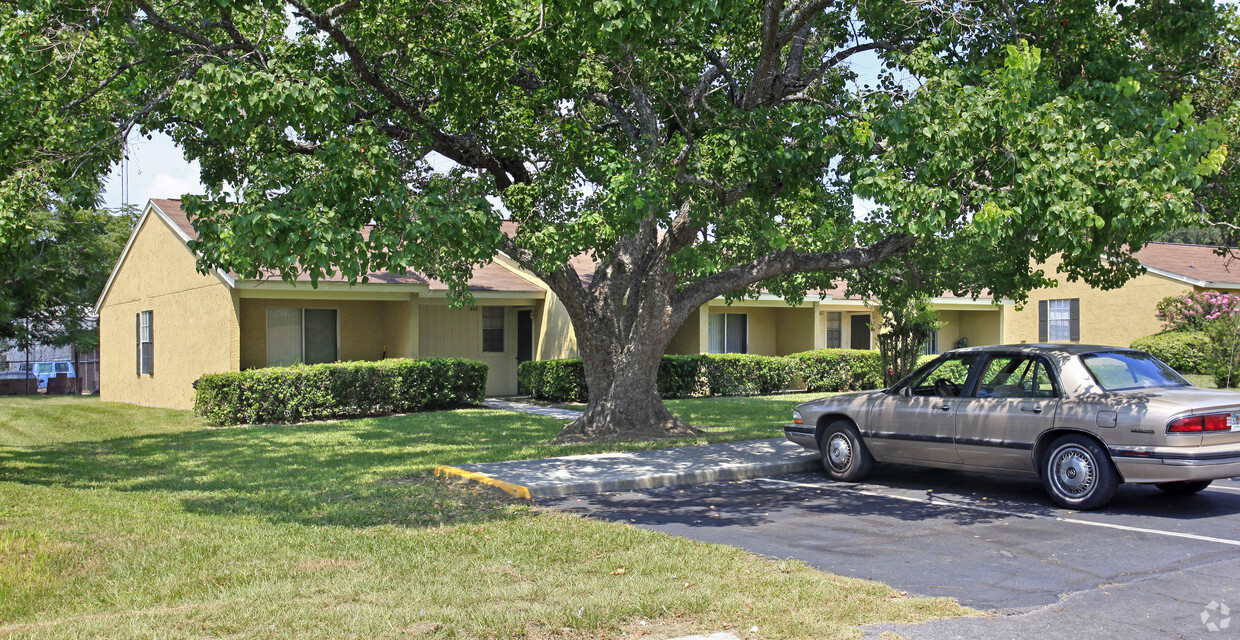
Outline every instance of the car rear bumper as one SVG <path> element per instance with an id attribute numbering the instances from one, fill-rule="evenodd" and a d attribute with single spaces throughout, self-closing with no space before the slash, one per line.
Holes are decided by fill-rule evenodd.
<path id="1" fill-rule="evenodd" d="M 1240 476 L 1240 444 L 1193 447 L 1118 447 L 1110 449 L 1111 456 L 1125 482 L 1138 483 L 1209 480 Z"/>

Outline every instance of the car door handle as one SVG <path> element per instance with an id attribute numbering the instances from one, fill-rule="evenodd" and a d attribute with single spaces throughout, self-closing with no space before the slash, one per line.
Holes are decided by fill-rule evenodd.
<path id="1" fill-rule="evenodd" d="M 1043 409 L 1041 406 L 1021 406 L 1020 409 L 1022 411 L 1037 413 L 1041 413 Z"/>
<path id="2" fill-rule="evenodd" d="M 949 404 L 943 404 L 936 407 L 937 408 L 943 411 L 950 411 L 953 405 Z"/>

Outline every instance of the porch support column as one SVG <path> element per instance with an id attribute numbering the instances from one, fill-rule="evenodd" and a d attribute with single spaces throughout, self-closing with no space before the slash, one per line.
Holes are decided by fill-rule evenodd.
<path id="1" fill-rule="evenodd" d="M 698 354 L 707 354 L 710 352 L 709 331 L 709 305 L 702 305 L 697 311 L 697 320 L 699 324 L 699 334 Z M 687 321 L 693 321 L 692 318 Z"/>
<path id="2" fill-rule="evenodd" d="M 812 305 L 813 345 L 814 350 L 822 349 L 826 347 L 825 331 L 825 320 L 822 306 L 820 302 L 815 301 Z"/>
<path id="3" fill-rule="evenodd" d="M 411 293 L 409 304 L 409 343 L 408 348 L 409 358 L 420 358 L 420 298 L 418 293 Z"/>

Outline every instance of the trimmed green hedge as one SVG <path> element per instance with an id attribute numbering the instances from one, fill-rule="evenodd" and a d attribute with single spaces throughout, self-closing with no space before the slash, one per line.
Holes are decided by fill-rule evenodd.
<path id="1" fill-rule="evenodd" d="M 707 366 L 710 355 L 664 355 L 660 364 L 657 383 L 661 396 L 669 398 L 700 397 L 712 395 L 710 377 Z"/>
<path id="2" fill-rule="evenodd" d="M 1198 331 L 1171 331 L 1138 338 L 1131 343 L 1131 348 L 1143 350 L 1153 355 L 1181 373 L 1192 374 L 1212 374 L 1212 353 L 1209 340 L 1205 333 Z"/>
<path id="3" fill-rule="evenodd" d="M 202 376 L 195 384 L 195 412 L 215 425 L 284 423 L 445 409 L 476 404 L 484 397 L 488 366 L 479 362 L 449 358 L 423 359 L 389 359 L 376 362 L 350 362 L 255 369 Z"/>
<path id="4" fill-rule="evenodd" d="M 658 375 L 658 390 L 664 398 L 769 394 L 792 388 L 799 377 L 808 391 L 821 392 L 855 391 L 881 388 L 883 384 L 880 355 L 877 350 L 822 349 L 778 357 L 745 354 L 663 355 Z M 520 389 L 538 399 L 557 402 L 564 401 L 586 402 L 588 394 L 581 358 L 523 362 L 518 367 Z M 938 356 L 921 356 L 917 361 L 918 367 Z"/>
<path id="5" fill-rule="evenodd" d="M 587 394 L 582 358 L 564 359 L 520 362 L 518 366 L 518 385 L 522 392 L 530 394 L 534 398 L 553 401 L 563 401 L 586 402 Z"/>
<path id="6" fill-rule="evenodd" d="M 709 383 L 710 396 L 724 396 L 769 394 L 788 389 L 797 373 L 795 363 L 787 358 L 744 354 L 720 354 L 706 356 L 706 373 Z"/>
<path id="7" fill-rule="evenodd" d="M 877 350 L 822 349 L 792 354 L 786 357 L 795 362 L 800 376 L 808 391 L 819 392 L 834 392 L 876 389 L 883 386 L 883 379 L 880 354 Z"/>
<path id="8" fill-rule="evenodd" d="M 665 355 L 661 362 L 657 381 L 659 393 L 664 397 L 673 398 L 730 395 L 767 394 L 786 389 L 790 386 L 795 376 L 795 364 L 785 358 L 742 354 L 713 354 L 709 355 Z M 518 366 L 518 378 L 520 387 L 535 398 L 550 401 L 586 401 L 588 394 L 581 358 L 568 359 L 524 362 Z"/>

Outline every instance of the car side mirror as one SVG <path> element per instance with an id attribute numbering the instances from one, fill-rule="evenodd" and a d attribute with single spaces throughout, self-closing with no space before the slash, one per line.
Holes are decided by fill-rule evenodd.
<path id="1" fill-rule="evenodd" d="M 906 398 L 910 398 L 913 396 L 911 387 L 906 386 L 901 388 L 898 393 L 899 397 Z"/>

